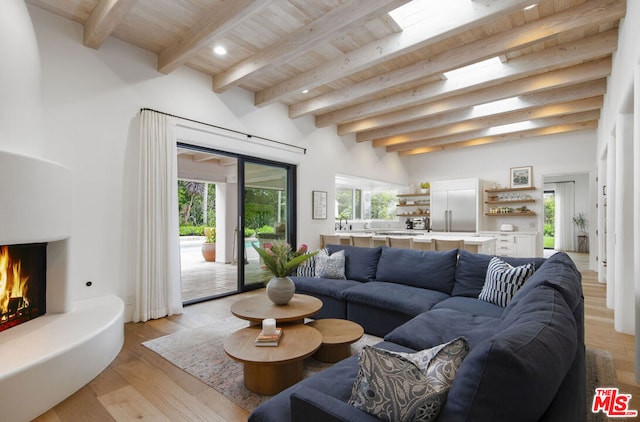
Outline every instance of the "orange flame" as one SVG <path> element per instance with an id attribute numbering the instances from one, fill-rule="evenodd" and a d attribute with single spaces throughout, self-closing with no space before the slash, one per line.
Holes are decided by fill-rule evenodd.
<path id="1" fill-rule="evenodd" d="M 26 308 L 29 304 L 27 297 L 27 289 L 29 277 L 26 277 L 21 274 L 21 261 L 13 262 L 9 254 L 9 249 L 7 245 L 0 247 L 0 314 L 6 314 L 8 311 L 8 306 L 10 298 L 22 298 L 23 302 L 20 308 Z"/>

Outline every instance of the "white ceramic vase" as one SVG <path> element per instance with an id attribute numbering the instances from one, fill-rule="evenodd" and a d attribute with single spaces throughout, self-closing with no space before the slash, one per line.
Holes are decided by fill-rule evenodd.
<path id="1" fill-rule="evenodd" d="M 293 296 L 295 292 L 295 285 L 293 281 L 287 277 L 273 277 L 268 283 L 266 289 L 268 298 L 277 305 L 286 305 L 290 301 Z"/>

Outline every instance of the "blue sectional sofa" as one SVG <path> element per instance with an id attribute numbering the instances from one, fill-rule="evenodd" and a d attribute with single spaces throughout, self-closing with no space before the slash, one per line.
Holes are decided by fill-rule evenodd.
<path id="1" fill-rule="evenodd" d="M 293 277 L 297 292 L 312 295 L 322 299 L 324 305 L 316 318 L 343 318 L 358 322 L 367 332 L 385 338 L 376 347 L 393 351 L 416 352 L 448 342 L 460 336 L 467 337 L 470 351 L 459 368 L 437 421 L 585 421 L 585 399 L 584 299 L 582 295 L 581 276 L 571 259 L 565 253 L 557 253 L 550 258 L 501 258 L 516 267 L 533 262 L 536 269 L 505 307 L 477 299 L 483 287 L 491 256 L 455 250 L 443 252 L 388 248 L 361 248 L 338 245 L 328 245 L 330 255 L 344 250 L 346 279 L 324 279 L 313 277 Z M 353 356 L 279 393 L 255 409 L 248 419 L 253 422 L 314 421 L 378 421 L 376 417 L 348 404 L 359 367 L 358 356 Z"/>

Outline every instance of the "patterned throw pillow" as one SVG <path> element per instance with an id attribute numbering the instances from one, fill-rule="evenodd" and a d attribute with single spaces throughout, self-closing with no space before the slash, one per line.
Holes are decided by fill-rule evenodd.
<path id="1" fill-rule="evenodd" d="M 437 417 L 445 401 L 456 374 L 469 350 L 468 340 L 462 336 L 447 343 L 415 353 L 400 353 L 376 348 L 372 346 L 365 346 L 359 356 L 359 372 L 354 382 L 349 404 L 386 421 L 431 421 Z"/>
<path id="2" fill-rule="evenodd" d="M 336 252 L 331 255 L 330 256 L 326 250 L 321 250 L 315 257 L 315 277 L 319 278 L 336 279 L 345 279 L 345 255 L 344 250 Z"/>
<path id="3" fill-rule="evenodd" d="M 296 268 L 296 276 L 301 277 L 315 277 L 315 256 L 306 260 Z M 312 253 L 311 251 L 307 251 L 306 254 Z M 321 249 L 326 252 L 326 249 Z"/>
<path id="4" fill-rule="evenodd" d="M 484 285 L 482 290 L 478 297 L 478 299 L 495 304 L 502 307 L 506 307 L 509 303 L 517 291 L 522 287 L 525 282 L 535 271 L 535 264 L 532 262 L 523 266 L 514 267 L 497 257 L 493 257 L 488 266 Z"/>

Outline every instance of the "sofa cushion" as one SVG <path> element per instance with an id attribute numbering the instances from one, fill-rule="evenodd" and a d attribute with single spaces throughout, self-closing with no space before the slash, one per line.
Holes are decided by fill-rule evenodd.
<path id="1" fill-rule="evenodd" d="M 523 286 L 526 281 L 535 271 L 535 267 L 533 263 L 520 266 L 514 267 L 497 257 L 493 257 L 490 262 L 487 271 L 485 284 L 481 292 L 478 297 L 478 299 L 503 307 L 507 306 L 517 291 Z"/>
<path id="2" fill-rule="evenodd" d="M 344 279 L 327 279 L 312 277 L 302 277 L 292 276 L 291 279 L 296 286 L 296 292 L 298 293 L 316 295 L 331 297 L 342 300 L 343 292 L 347 289 L 362 284 L 361 282 Z"/>
<path id="3" fill-rule="evenodd" d="M 373 308 L 380 308 L 397 312 L 407 315 L 414 316 L 430 309 L 437 303 L 449 297 L 447 294 L 441 292 L 393 283 L 375 282 L 361 283 L 358 285 L 344 290 L 342 294 L 343 299 L 350 302 L 364 304 Z"/>
<path id="4" fill-rule="evenodd" d="M 460 249 L 458 263 L 456 270 L 454 287 L 451 293 L 452 296 L 461 296 L 477 298 L 483 288 L 489 263 L 493 256 L 492 255 L 478 254 L 473 253 Z M 525 258 L 501 257 L 501 259 L 513 266 L 518 266 L 527 264 L 533 262 L 537 270 L 546 260 L 545 258 Z"/>
<path id="5" fill-rule="evenodd" d="M 434 305 L 433 309 L 451 309 L 473 315 L 487 316 L 497 318 L 501 316 L 504 310 L 504 308 L 494 304 L 474 298 L 461 296 L 453 296 L 442 301 Z"/>
<path id="6" fill-rule="evenodd" d="M 472 348 L 457 376 L 441 414 L 443 420 L 525 420 L 538 420 L 543 416 L 559 389 L 573 362 L 578 343 L 576 323 L 569 308 L 560 293 L 547 286 L 540 286 L 522 297 L 512 315 L 503 318 L 494 336 Z"/>
<path id="7" fill-rule="evenodd" d="M 443 251 L 428 251 L 383 247 L 377 269 L 376 281 L 390 282 L 434 290 L 448 294 L 452 291 L 456 269 L 457 257 L 457 250 Z"/>
<path id="8" fill-rule="evenodd" d="M 376 273 L 381 251 L 381 247 L 370 248 L 362 247 L 356 247 L 345 245 L 335 245 L 331 244 L 326 246 L 330 254 L 340 251 L 344 251 L 345 257 L 345 274 L 347 279 L 364 282 L 376 280 Z"/>
<path id="9" fill-rule="evenodd" d="M 531 291 L 542 285 L 548 286 L 560 292 L 569 307 L 573 310 L 577 309 L 583 299 L 581 276 L 574 263 L 568 255 L 563 252 L 557 252 L 549 258 L 545 262 L 524 285 L 513 298 L 510 304 L 505 309 L 505 314 L 509 313 L 513 307 L 517 307 L 517 302 Z"/>
<path id="10" fill-rule="evenodd" d="M 433 347 L 439 344 L 446 343 L 459 336 L 467 338 L 472 349 L 482 342 L 492 337 L 497 332 L 500 321 L 498 318 L 471 314 L 466 312 L 443 308 L 438 308 L 419 314 L 409 321 L 393 330 L 384 337 L 385 342 L 395 343 L 416 350 L 420 350 Z"/>
<path id="11" fill-rule="evenodd" d="M 315 256 L 315 276 L 319 278 L 336 279 L 346 279 L 345 270 L 345 258 L 344 251 L 339 251 L 330 255 L 322 250 Z"/>
<path id="12" fill-rule="evenodd" d="M 444 402 L 458 370 L 469 350 L 468 342 L 463 338 L 458 338 L 448 343 L 414 353 L 397 353 L 365 345 L 359 356 L 359 372 L 355 379 L 349 404 L 387 421 L 430 421 L 436 418 Z"/>

